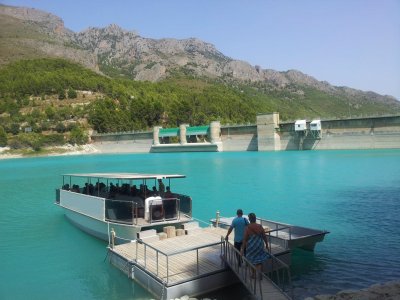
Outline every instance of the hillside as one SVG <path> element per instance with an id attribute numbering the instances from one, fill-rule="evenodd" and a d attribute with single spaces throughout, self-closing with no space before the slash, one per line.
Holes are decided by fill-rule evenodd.
<path id="1" fill-rule="evenodd" d="M 219 120 L 223 123 L 253 123 L 257 113 L 279 111 L 283 120 L 302 118 L 339 118 L 352 116 L 373 115 L 400 113 L 400 102 L 394 98 L 344 87 L 336 87 L 295 70 L 284 72 L 263 69 L 225 56 L 212 45 L 194 38 L 185 40 L 167 39 L 154 40 L 142 37 L 135 32 L 125 30 L 113 24 L 105 28 L 90 28 L 77 34 L 65 28 L 62 20 L 56 16 L 35 9 L 11 7 L 0 5 L 0 126 L 9 135 L 17 135 L 29 128 L 39 134 L 62 134 L 67 141 L 72 129 L 79 128 L 86 131 L 92 128 L 100 132 L 149 129 L 156 125 L 175 126 L 183 122 L 197 125 Z"/>
<path id="2" fill-rule="evenodd" d="M 32 114 L 38 116 L 48 110 L 70 110 L 69 113 L 55 114 L 59 116 L 69 115 L 78 116 L 86 120 L 80 120 L 86 124 L 90 121 L 89 125 L 101 132 L 151 128 L 156 125 L 173 126 L 183 122 L 197 125 L 219 120 L 223 123 L 241 123 L 254 122 L 256 114 L 260 112 L 279 111 L 283 120 L 318 116 L 328 118 L 337 118 L 360 114 L 393 113 L 393 107 L 386 104 L 363 99 L 352 98 L 351 100 L 325 94 L 315 89 L 304 86 L 301 93 L 279 90 L 269 91 L 264 85 L 252 86 L 241 84 L 228 84 L 214 80 L 196 79 L 184 77 L 177 77 L 154 83 L 111 78 L 103 76 L 74 63 L 59 59 L 37 59 L 16 61 L 0 69 L 0 110 L 2 125 L 8 129 L 12 123 L 28 122 Z M 108 108 L 106 124 L 100 124 L 99 115 L 102 109 L 89 110 L 95 106 L 106 108 L 109 104 L 116 113 L 112 114 Z M 42 120 L 64 122 L 68 121 L 59 117 L 54 120 L 44 114 Z M 34 122 L 38 127 L 40 119 Z M 299 87 L 292 86 L 293 91 Z"/>
<path id="3" fill-rule="evenodd" d="M 159 83 L 143 82 L 138 82 L 122 79 L 112 79 L 102 76 L 73 63 L 58 59 L 39 59 L 35 60 L 22 60 L 3 67 L 0 74 L 0 110 L 2 124 L 8 128 L 12 122 L 27 122 L 33 113 L 37 116 L 42 115 L 44 121 L 68 121 L 59 118 L 60 113 L 52 114 L 54 120 L 46 114 L 46 110 L 70 110 L 67 115 L 78 116 L 89 119 L 96 130 L 101 132 L 151 128 L 156 125 L 174 126 L 182 122 L 197 124 L 207 123 L 213 120 L 218 119 L 227 122 L 245 122 L 254 121 L 257 111 L 268 109 L 267 104 L 241 91 L 221 84 L 183 78 L 164 81 Z M 76 91 L 76 97 L 67 97 L 70 91 Z M 82 91 L 88 91 L 84 99 Z M 71 100 L 74 104 L 75 108 L 71 105 Z"/>
<path id="4" fill-rule="evenodd" d="M 0 66 L 17 60 L 24 59 L 54 57 L 67 59 L 78 63 L 93 70 L 98 71 L 98 65 L 96 55 L 81 48 L 71 41 L 75 34 L 71 31 L 64 28 L 63 21 L 57 17 L 53 15 L 33 9 L 12 7 L 0 5 Z"/>

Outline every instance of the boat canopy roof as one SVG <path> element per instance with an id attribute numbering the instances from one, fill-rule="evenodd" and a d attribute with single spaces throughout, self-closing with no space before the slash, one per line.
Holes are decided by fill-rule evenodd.
<path id="1" fill-rule="evenodd" d="M 175 174 L 154 174 L 134 173 L 78 173 L 74 174 L 63 174 L 62 176 L 80 177 L 91 178 L 114 179 L 128 180 L 151 179 L 160 179 L 179 178 L 183 178 L 187 177 L 185 175 Z"/>

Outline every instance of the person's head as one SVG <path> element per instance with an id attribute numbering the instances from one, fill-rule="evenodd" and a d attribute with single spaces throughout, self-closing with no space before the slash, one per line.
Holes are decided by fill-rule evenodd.
<path id="1" fill-rule="evenodd" d="M 166 188 L 167 191 L 170 191 L 170 187 L 168 185 Z"/>
<path id="2" fill-rule="evenodd" d="M 243 213 L 242 209 L 238 209 L 237 211 L 237 215 L 240 216 L 244 215 L 243 214 Z"/>
<path id="3" fill-rule="evenodd" d="M 248 216 L 250 223 L 255 223 L 256 221 L 256 215 L 254 213 L 250 213 Z"/>

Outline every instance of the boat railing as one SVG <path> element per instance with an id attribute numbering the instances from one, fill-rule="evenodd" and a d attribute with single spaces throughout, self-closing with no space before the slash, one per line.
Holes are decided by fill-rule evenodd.
<path id="1" fill-rule="evenodd" d="M 209 270 L 203 268 L 201 263 L 204 256 L 214 255 L 216 257 L 220 257 L 222 250 L 224 241 L 206 244 L 201 246 L 193 247 L 167 253 L 150 245 L 141 239 L 137 239 L 136 242 L 137 242 L 135 258 L 135 263 L 141 266 L 145 269 L 149 270 L 148 266 L 152 265 L 153 274 L 158 281 L 167 286 L 170 284 L 174 285 L 201 277 L 205 274 L 209 274 Z M 181 270 L 176 270 L 176 265 L 179 260 L 184 260 L 186 261 L 192 259 L 193 263 L 189 269 Z M 139 245 L 143 247 L 143 257 L 139 260 Z M 215 267 L 216 271 L 222 267 L 223 267 L 222 263 Z M 185 274 L 184 279 L 179 279 Z M 173 277 L 179 278 L 175 280 L 172 280 Z M 193 251 L 196 255 L 190 255 Z"/>
<path id="2" fill-rule="evenodd" d="M 174 198 L 175 196 L 178 200 L 179 199 L 180 212 L 181 212 L 187 216 L 192 217 L 192 200 L 190 196 L 181 194 L 174 194 Z"/>
<path id="3" fill-rule="evenodd" d="M 260 218 L 255 219 L 259 225 L 260 224 L 264 229 L 268 239 L 270 248 L 272 243 L 280 246 L 285 249 L 289 249 L 289 243 L 293 236 L 292 227 L 291 225 L 271 221 Z M 218 227 L 222 225 L 223 227 L 227 227 L 231 224 L 225 223 L 227 222 L 221 223 L 219 222 L 221 218 L 228 218 L 219 216 L 218 211 L 216 218 L 211 220 L 214 226 Z"/>
<path id="4" fill-rule="evenodd" d="M 226 263 L 256 299 L 273 299 L 272 293 L 277 292 L 285 298 L 290 299 L 288 294 L 292 294 L 291 275 L 289 266 L 269 252 L 270 258 L 263 265 L 263 272 L 261 272 L 245 257 L 228 241 L 225 242 L 222 237 L 222 241 L 224 241 L 222 257 Z M 263 281 L 266 281 L 270 284 L 264 284 Z M 264 296 L 270 294 L 269 298 Z"/>
<path id="5" fill-rule="evenodd" d="M 292 226 L 285 224 L 271 221 L 260 218 L 257 218 L 257 223 L 259 223 L 264 229 L 267 235 L 270 244 L 272 241 L 276 244 L 281 244 L 279 245 L 285 248 L 288 248 L 288 243 L 292 238 Z"/>

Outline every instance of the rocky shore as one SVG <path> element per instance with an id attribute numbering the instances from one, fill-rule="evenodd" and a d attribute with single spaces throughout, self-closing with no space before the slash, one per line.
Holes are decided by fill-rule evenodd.
<path id="1" fill-rule="evenodd" d="M 345 290 L 341 291 L 334 295 L 318 295 L 314 297 L 308 297 L 303 300 L 400 300 L 400 281 L 395 281 L 389 282 L 382 284 L 375 284 L 367 288 L 359 290 Z M 201 298 L 193 298 L 186 295 L 180 298 L 172 299 L 173 300 L 217 300 L 219 299 Z"/>
<path id="2" fill-rule="evenodd" d="M 393 281 L 382 284 L 375 284 L 367 288 L 359 290 L 345 290 L 341 291 L 334 295 L 320 295 L 313 297 L 309 297 L 304 300 L 382 300 L 400 300 L 400 280 L 397 281 Z"/>

